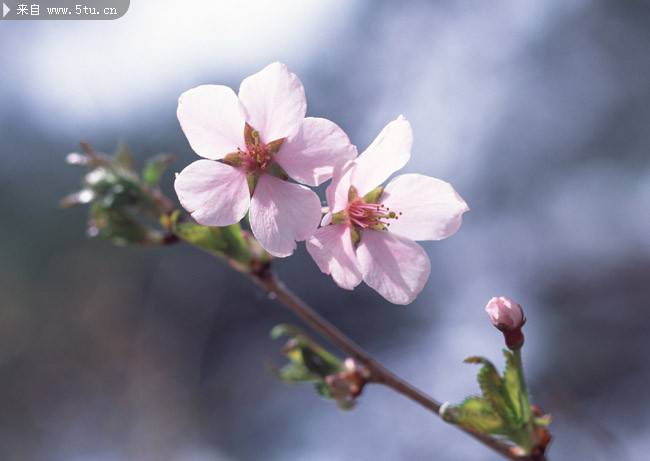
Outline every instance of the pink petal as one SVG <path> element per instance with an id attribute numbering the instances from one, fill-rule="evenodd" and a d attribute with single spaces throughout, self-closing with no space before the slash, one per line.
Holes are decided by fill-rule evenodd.
<path id="1" fill-rule="evenodd" d="M 395 304 L 410 304 L 422 290 L 430 274 L 430 262 L 426 253 L 417 243 L 402 237 L 383 231 L 366 230 L 362 232 L 361 240 L 357 249 L 357 257 L 364 281 L 389 301 Z"/>
<path id="2" fill-rule="evenodd" d="M 404 174 L 393 179 L 386 187 L 381 197 L 381 202 L 393 211 L 402 213 L 397 220 L 390 220 L 389 231 L 414 240 L 439 240 L 450 236 L 458 230 L 462 222 L 462 214 L 469 210 L 468 206 L 449 183 L 435 178 L 418 174 Z"/>
<path id="3" fill-rule="evenodd" d="M 239 92 L 239 98 L 246 114 L 246 120 L 254 129 L 258 131 L 263 142 L 269 142 L 281 138 L 291 137 L 298 132 L 306 112 L 306 101 L 303 85 L 296 75 L 288 71 L 287 67 L 283 64 L 276 62 L 269 65 L 259 72 L 248 77 L 242 81 Z"/>
<path id="4" fill-rule="evenodd" d="M 177 175 L 174 186 L 180 202 L 185 209 L 192 214 L 193 218 L 200 224 L 208 226 L 225 226 L 239 222 L 245 215 L 250 205 L 250 194 L 245 174 L 240 170 L 216 161 L 204 160 L 198 160 L 189 165 Z"/>
<path id="5" fill-rule="evenodd" d="M 317 186 L 332 177 L 334 167 L 340 160 L 352 160 L 357 154 L 355 146 L 351 144 L 349 138 L 339 126 L 326 119 L 309 117 L 304 119 L 300 129 L 296 134 L 285 142 L 276 156 L 276 160 L 288 174 L 292 178 L 299 182 L 312 186 Z"/>
<path id="6" fill-rule="evenodd" d="M 296 241 L 302 241 L 312 236 L 316 230 L 321 217 L 321 209 L 320 200 L 314 192 L 304 186 L 287 182 L 264 173 L 259 179 L 252 198 L 249 216 L 252 232 L 264 248 L 273 255 L 279 257 L 290 256 L 296 247 Z"/>
<path id="7" fill-rule="evenodd" d="M 331 213 L 335 213 L 346 208 L 348 204 L 348 195 L 354 170 L 356 167 L 356 163 L 351 161 L 342 161 L 335 166 L 332 177 L 332 181 L 326 190 L 326 195 L 329 208 Z"/>
<path id="8" fill-rule="evenodd" d="M 211 159 L 222 159 L 226 154 L 236 151 L 238 147 L 244 147 L 243 133 L 244 129 L 244 120 L 237 97 L 233 90 L 225 86 L 219 85 L 202 85 L 184 92 L 179 99 L 177 111 L 177 115 L 182 128 L 193 150 L 200 156 Z"/>
<path id="9" fill-rule="evenodd" d="M 397 119 L 389 123 L 381 132 L 372 143 L 355 161 L 358 165 L 351 182 L 362 196 L 379 186 L 392 174 L 403 167 L 409 161 L 413 137 L 412 130 L 410 124 L 401 114 Z"/>
<path id="10" fill-rule="evenodd" d="M 306 243 L 307 250 L 323 273 L 330 274 L 336 283 L 342 288 L 350 290 L 357 286 L 361 281 L 362 277 L 357 262 L 354 248 L 351 239 L 351 232 L 349 226 L 342 224 L 330 225 L 319 228 L 316 232 Z"/>

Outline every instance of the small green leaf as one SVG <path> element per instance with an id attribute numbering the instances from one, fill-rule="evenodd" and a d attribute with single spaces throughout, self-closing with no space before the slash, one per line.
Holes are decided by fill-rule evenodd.
<path id="1" fill-rule="evenodd" d="M 537 417 L 533 419 L 533 411 L 529 403 L 522 368 L 520 350 L 509 351 L 504 350 L 506 365 L 502 378 L 490 361 L 482 357 L 469 357 L 464 362 L 482 365 L 477 376 L 482 393 L 482 397 L 471 397 L 467 399 L 460 405 L 452 406 L 446 404 L 441 407 L 440 414 L 445 421 L 463 426 L 484 433 L 502 436 L 512 443 L 524 454 L 530 454 L 541 443 L 536 435 L 550 423 L 550 419 L 542 415 L 540 411 L 536 412 Z M 548 444 L 548 436 L 544 444 Z"/>
<path id="2" fill-rule="evenodd" d="M 222 256 L 227 244 L 223 238 L 221 229 L 216 227 L 211 227 L 203 226 L 193 222 L 181 222 L 176 225 L 175 230 L 177 236 L 191 244 L 210 252 L 217 253 Z"/>
<path id="3" fill-rule="evenodd" d="M 142 179 L 147 185 L 153 187 L 158 185 L 164 173 L 168 167 L 174 160 L 174 156 L 170 154 L 159 154 L 148 160 L 142 172 Z"/>
<path id="4" fill-rule="evenodd" d="M 461 426 L 468 427 L 477 431 L 486 433 L 504 435 L 508 433 L 507 428 L 503 419 L 494 409 L 489 401 L 481 397 L 469 397 L 463 401 L 460 405 L 453 407 L 449 410 L 455 422 Z"/>
<path id="5" fill-rule="evenodd" d="M 286 353 L 289 359 L 294 362 L 302 364 L 309 370 L 319 376 L 323 377 L 340 372 L 342 369 L 342 364 L 341 360 L 322 347 L 301 331 L 298 327 L 288 324 L 279 324 L 272 329 L 270 334 L 273 339 L 277 339 L 283 336 L 288 336 L 292 339 L 291 346 Z"/>
<path id="6" fill-rule="evenodd" d="M 516 364 L 515 364 L 513 354 L 509 351 L 504 349 L 504 354 L 506 361 L 506 365 L 503 376 L 504 386 L 509 403 L 513 413 L 514 419 L 517 424 L 522 424 L 524 421 L 524 412 L 523 393 Z"/>
<path id="7" fill-rule="evenodd" d="M 289 324 L 278 324 L 271 329 L 270 335 L 271 339 L 278 339 L 284 336 L 292 336 L 299 335 L 303 332 L 293 325 Z"/>
<path id="8" fill-rule="evenodd" d="M 503 382 L 495 366 L 488 360 L 482 357 L 471 357 L 465 360 L 466 363 L 483 364 L 477 375 L 477 379 L 484 398 L 491 403 L 493 409 L 497 413 L 506 421 L 510 421 L 511 417 L 507 402 L 504 395 Z"/>
<path id="9" fill-rule="evenodd" d="M 290 362 L 278 370 L 278 375 L 282 381 L 289 383 L 312 382 L 317 380 L 320 378 L 318 376 L 312 373 L 304 366 L 298 363 L 294 362 Z"/>
<path id="10" fill-rule="evenodd" d="M 312 344 L 304 344 L 302 350 L 303 362 L 308 369 L 319 376 L 323 377 L 337 373 L 341 370 L 341 361 L 325 350 L 319 347 L 317 348 Z"/>
<path id="11" fill-rule="evenodd" d="M 144 244 L 151 243 L 156 237 L 142 225 L 132 218 L 123 212 L 105 208 L 101 202 L 96 202 L 91 207 L 91 216 L 89 226 L 89 234 L 109 240 L 119 246 L 123 246 L 135 244 Z"/>
<path id="12" fill-rule="evenodd" d="M 226 254 L 231 258 L 243 264 L 249 264 L 251 259 L 251 251 L 242 231 L 240 223 L 236 223 L 228 226 L 220 227 L 222 237 L 226 244 Z"/>
<path id="13" fill-rule="evenodd" d="M 244 265 L 250 262 L 251 256 L 246 242 L 242 234 L 241 228 L 239 224 L 235 224 L 223 227 L 208 227 L 192 222 L 182 222 L 176 224 L 174 231 L 178 237 L 193 245 L 218 256 L 230 258 Z"/>

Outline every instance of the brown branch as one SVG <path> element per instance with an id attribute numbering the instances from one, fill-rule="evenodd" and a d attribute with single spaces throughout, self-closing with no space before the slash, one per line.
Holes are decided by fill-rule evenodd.
<path id="1" fill-rule="evenodd" d="M 259 274 L 253 274 L 252 278 L 258 285 L 273 296 L 299 318 L 346 354 L 363 364 L 370 372 L 370 382 L 383 384 L 417 403 L 438 416 L 441 403 L 396 375 L 372 357 L 364 350 L 335 326 L 321 316 L 303 301 L 294 294 L 270 272 L 266 272 Z M 512 447 L 496 438 L 461 427 L 456 426 L 486 446 L 508 459 L 515 461 L 546 461 L 546 457 L 532 456 L 520 456 L 513 452 Z"/>

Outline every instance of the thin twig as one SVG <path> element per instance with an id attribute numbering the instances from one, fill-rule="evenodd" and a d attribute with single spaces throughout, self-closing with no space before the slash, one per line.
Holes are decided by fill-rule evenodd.
<path id="1" fill-rule="evenodd" d="M 363 364 L 370 372 L 370 382 L 383 384 L 419 404 L 438 416 L 441 403 L 396 375 L 376 360 L 340 330 L 324 318 L 288 289 L 283 283 L 276 279 L 272 273 L 267 272 L 259 275 L 252 275 L 253 280 L 266 291 L 271 294 L 281 303 L 317 332 L 346 354 Z M 461 427 L 456 426 L 480 442 L 506 458 L 515 461 L 546 461 L 546 457 L 519 456 L 512 451 L 509 445 L 496 438 Z"/>

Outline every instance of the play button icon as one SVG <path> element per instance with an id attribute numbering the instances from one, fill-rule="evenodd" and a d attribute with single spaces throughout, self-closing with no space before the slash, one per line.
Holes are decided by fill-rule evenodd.
<path id="1" fill-rule="evenodd" d="M 2 9 L 2 16 L 3 18 L 7 16 L 7 15 L 10 11 L 10 8 L 4 3 L 3 2 Z"/>

